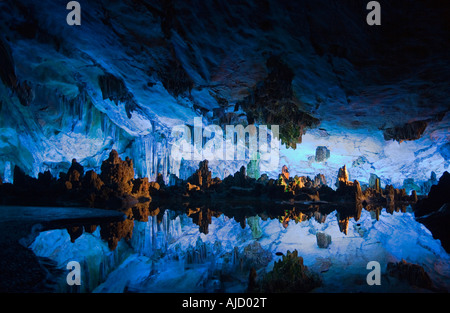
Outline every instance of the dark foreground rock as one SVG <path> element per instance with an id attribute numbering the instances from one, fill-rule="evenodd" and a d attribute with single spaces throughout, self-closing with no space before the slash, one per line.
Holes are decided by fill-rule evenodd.
<path id="1" fill-rule="evenodd" d="M 422 288 L 428 289 L 432 289 L 434 288 L 431 280 L 428 274 L 427 274 L 422 266 L 415 264 L 409 263 L 402 259 L 400 262 L 396 263 L 389 262 L 387 265 L 387 271 L 389 275 L 397 278 L 401 280 L 409 283 L 410 285 Z"/>
<path id="2" fill-rule="evenodd" d="M 445 203 L 449 202 L 450 192 L 450 173 L 445 171 L 439 180 L 438 184 L 431 186 L 430 192 L 428 193 L 428 197 L 417 202 L 415 206 L 415 216 L 420 217 L 439 210 Z"/>
<path id="3" fill-rule="evenodd" d="M 431 188 L 427 198 L 420 200 L 416 203 L 414 212 L 416 219 L 427 227 L 432 233 L 434 238 L 440 240 L 442 245 L 446 251 L 450 253 L 450 195 L 450 174 L 446 171 L 441 177 L 437 185 L 433 185 Z"/>
<path id="4" fill-rule="evenodd" d="M 433 235 L 433 238 L 440 240 L 443 247 L 450 254 L 450 202 L 445 204 L 437 211 L 421 217 L 417 218 L 417 220 L 426 226 L 430 230 Z"/>
<path id="5" fill-rule="evenodd" d="M 273 270 L 265 275 L 259 282 L 255 280 L 255 273 L 250 272 L 249 284 L 254 292 L 271 293 L 285 293 L 308 292 L 321 285 L 321 281 L 317 274 L 310 271 L 303 263 L 303 258 L 299 256 L 297 250 L 293 250 L 292 254 L 289 250 L 282 258 L 282 260 L 275 262 Z"/>

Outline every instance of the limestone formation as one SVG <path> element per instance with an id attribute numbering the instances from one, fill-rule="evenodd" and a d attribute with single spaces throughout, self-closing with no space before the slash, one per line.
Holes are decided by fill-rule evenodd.
<path id="1" fill-rule="evenodd" d="M 314 179 L 314 187 L 316 188 L 320 188 L 322 186 L 326 186 L 327 184 L 327 182 L 325 176 L 322 174 L 317 174 Z"/>
<path id="2" fill-rule="evenodd" d="M 110 188 L 116 193 L 120 196 L 127 194 L 131 194 L 133 187 L 132 180 L 134 176 L 133 162 L 127 157 L 125 161 L 120 158 L 116 150 L 112 150 L 110 154 L 108 159 L 102 162 L 101 169 L 101 174 L 100 176 L 105 185 Z"/>
<path id="3" fill-rule="evenodd" d="M 293 250 L 292 254 L 289 250 L 286 255 L 283 255 L 282 260 L 275 262 L 273 270 L 265 275 L 258 283 L 258 291 L 264 293 L 291 293 L 308 292 L 321 285 L 321 281 L 315 273 L 310 272 L 308 268 L 303 263 L 303 258 L 299 256 L 297 250 Z"/>
<path id="4" fill-rule="evenodd" d="M 199 186 L 202 189 L 206 189 L 210 187 L 212 182 L 212 180 L 211 176 L 212 176 L 211 172 L 208 168 L 208 160 L 203 161 L 199 163 L 199 168 L 187 181 L 193 185 Z"/>
<path id="5" fill-rule="evenodd" d="M 395 140 L 399 142 L 405 141 L 415 140 L 420 138 L 429 124 L 425 121 L 415 121 L 413 122 L 407 123 L 399 126 L 385 129 L 383 133 L 385 140 Z"/>
<path id="6" fill-rule="evenodd" d="M 290 174 L 289 176 L 289 171 L 286 165 L 285 164 L 282 168 L 282 175 L 285 180 L 289 180 Z"/>
<path id="7" fill-rule="evenodd" d="M 128 218 L 123 221 L 112 223 L 106 223 L 100 225 L 100 235 L 103 240 L 107 241 L 110 250 L 115 250 L 120 240 L 123 238 L 126 240 L 130 240 L 131 238 L 134 226 L 134 220 Z M 132 211 L 130 208 L 126 213 L 128 217 L 132 216 Z"/>
<path id="8" fill-rule="evenodd" d="M 78 172 L 80 177 L 82 177 L 84 174 L 84 167 L 76 161 L 78 160 L 74 158 L 73 160 L 72 158 L 72 163 L 70 168 L 69 169 L 67 173 L 67 176 L 70 177 L 74 171 L 76 171 Z"/>
<path id="9" fill-rule="evenodd" d="M 102 193 L 102 188 L 105 184 L 103 182 L 97 174 L 97 173 L 92 170 L 86 172 L 85 176 L 83 177 L 82 184 L 84 196 L 90 207 L 102 207 L 103 202 L 107 199 L 107 195 Z"/>
<path id="10" fill-rule="evenodd" d="M 321 232 L 317 232 L 316 235 L 317 244 L 319 248 L 323 248 L 326 249 L 331 243 L 331 236 L 328 234 Z"/>
<path id="11" fill-rule="evenodd" d="M 450 202 L 449 198 L 450 190 L 450 175 L 446 170 L 439 180 L 438 184 L 432 186 L 427 198 L 418 201 L 414 207 L 415 209 L 414 213 L 418 221 L 422 223 L 433 233 L 433 237 L 441 240 L 442 245 L 448 253 L 450 250 L 450 229 L 448 226 L 450 223 Z"/>
<path id="12" fill-rule="evenodd" d="M 147 177 L 143 178 L 140 178 L 132 180 L 132 182 L 133 188 L 131 193 L 134 197 L 138 199 L 142 199 L 148 201 L 151 199 L 149 191 L 150 189 L 150 185 L 149 181 Z"/>
<path id="13" fill-rule="evenodd" d="M 237 252 L 236 256 L 240 265 L 244 271 L 248 270 L 252 267 L 259 269 L 267 266 L 272 259 L 272 253 L 269 251 L 264 249 L 259 242 L 254 241 L 243 248 L 242 252 Z"/>
<path id="14" fill-rule="evenodd" d="M 281 142 L 290 147 L 296 148 L 297 143 L 301 143 L 302 137 L 305 133 L 307 129 L 312 128 L 320 124 L 320 121 L 305 111 L 299 108 L 299 101 L 293 91 L 292 85 L 292 81 L 294 77 L 292 69 L 277 55 L 272 55 L 267 58 L 266 67 L 268 71 L 267 75 L 261 82 L 256 84 L 250 95 L 237 103 L 237 106 L 242 108 L 247 114 L 249 124 L 257 123 L 266 124 L 279 125 Z"/>
<path id="15" fill-rule="evenodd" d="M 369 182 L 369 188 L 371 188 L 377 190 L 381 190 L 380 182 L 380 178 L 375 174 L 371 173 L 370 175 Z"/>
<path id="16" fill-rule="evenodd" d="M 324 162 L 328 159 L 330 158 L 330 150 L 325 146 L 318 146 L 316 149 L 315 157 L 315 161 L 318 162 Z"/>
<path id="17" fill-rule="evenodd" d="M 403 259 L 397 263 L 389 262 L 387 265 L 387 271 L 390 276 L 396 277 L 401 280 L 408 282 L 410 285 L 420 287 L 420 288 L 431 289 L 433 288 L 433 284 L 429 276 L 426 272 L 422 266 L 416 264 L 408 263 Z"/>
<path id="18" fill-rule="evenodd" d="M 75 226 L 67 228 L 67 232 L 69 233 L 71 240 L 72 243 L 74 243 L 76 239 L 80 237 L 83 233 L 83 227 L 81 226 Z"/>
<path id="19" fill-rule="evenodd" d="M 348 172 L 346 168 L 346 165 L 343 166 L 343 167 L 339 169 L 338 174 L 337 180 L 336 183 L 336 187 L 339 187 L 341 183 L 341 182 L 345 184 L 346 183 L 349 181 L 349 176 Z"/>

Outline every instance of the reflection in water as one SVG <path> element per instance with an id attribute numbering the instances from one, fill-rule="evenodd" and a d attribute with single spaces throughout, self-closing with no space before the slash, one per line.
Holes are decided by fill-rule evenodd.
<path id="1" fill-rule="evenodd" d="M 406 206 L 385 208 L 374 206 L 331 204 L 269 203 L 230 207 L 212 206 L 186 203 L 182 208 L 157 207 L 146 205 L 124 210 L 128 218 L 121 222 L 83 228 L 94 233 L 80 236 L 80 228 L 68 230 L 71 237 L 64 231 L 50 231 L 40 235 L 32 247 L 36 254 L 54 259 L 63 267 L 69 258 L 80 261 L 84 270 L 82 291 L 116 292 L 231 292 L 276 290 L 289 292 L 289 287 L 301 291 L 300 284 L 293 283 L 287 287 L 284 277 L 295 277 L 309 282 L 307 290 L 351 292 L 360 291 L 371 291 L 365 283 L 367 261 L 376 260 L 382 263 L 384 272 L 388 262 L 398 262 L 402 259 L 423 266 L 434 283 L 441 283 L 440 288 L 448 288 L 450 259 L 441 246 L 421 224 L 416 222 Z M 403 291 L 404 285 L 391 285 L 397 281 L 391 279 L 388 284 L 383 281 L 383 291 Z M 331 245 L 321 248 L 316 235 L 323 232 L 331 237 Z M 62 279 L 61 291 L 68 292 L 68 288 Z M 78 235 L 74 243 L 69 243 Z"/>
<path id="2" fill-rule="evenodd" d="M 325 223 L 328 215 L 335 211 L 340 231 L 347 235 L 350 218 L 359 221 L 363 209 L 370 212 L 371 216 L 378 221 L 383 207 L 375 205 L 358 203 L 342 204 L 325 203 L 313 204 L 293 204 L 288 202 L 276 203 L 259 203 L 255 202 L 229 206 L 229 202 L 221 204 L 221 203 L 208 204 L 184 203 L 184 208 L 157 206 L 149 201 L 121 211 L 128 217 L 124 221 L 101 224 L 100 229 L 101 238 L 108 242 L 109 249 L 114 250 L 121 239 L 130 240 L 133 233 L 134 221 L 147 222 L 151 216 L 156 216 L 156 223 L 160 224 L 166 211 L 170 211 L 172 220 L 181 215 L 187 215 L 199 228 L 199 232 L 205 235 L 209 233 L 209 226 L 212 222 L 213 217 L 217 218 L 223 215 L 238 222 L 243 230 L 248 223 L 253 232 L 257 234 L 261 232 L 258 228 L 257 217 L 263 220 L 272 219 L 278 220 L 285 229 L 291 222 L 300 223 L 312 218 L 319 223 Z M 66 228 L 73 242 L 83 234 L 83 230 L 89 233 L 93 233 L 98 225 L 86 225 Z M 385 208 L 388 213 L 400 212 L 405 213 L 409 207 L 405 204 L 396 204 L 392 203 Z"/>

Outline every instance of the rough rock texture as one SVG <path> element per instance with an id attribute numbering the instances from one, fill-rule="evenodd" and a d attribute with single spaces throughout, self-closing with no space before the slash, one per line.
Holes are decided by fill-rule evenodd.
<path id="1" fill-rule="evenodd" d="M 424 268 L 419 265 L 406 262 L 403 258 L 400 262 L 396 263 L 389 262 L 387 265 L 387 271 L 390 275 L 398 278 L 407 282 L 411 285 L 427 289 L 432 289 L 433 285 L 429 275 L 425 272 Z"/>
<path id="2" fill-rule="evenodd" d="M 421 184 L 421 193 L 424 194 L 428 194 L 430 191 L 432 186 L 437 184 L 438 182 L 436 174 L 434 171 L 432 171 L 429 179 Z M 450 157 L 448 158 L 449 160 L 450 158 Z"/>
<path id="3" fill-rule="evenodd" d="M 317 174 L 314 179 L 314 187 L 319 188 L 322 186 L 326 186 L 327 185 L 327 181 L 325 175 L 323 174 Z"/>
<path id="4" fill-rule="evenodd" d="M 319 123 L 319 120 L 308 113 L 302 110 L 302 103 L 294 96 L 292 85 L 292 81 L 294 77 L 294 73 L 290 67 L 278 56 L 273 55 L 268 58 L 266 64 L 268 74 L 266 78 L 252 90 L 251 94 L 238 103 L 246 113 L 249 124 L 258 123 L 273 125 L 279 125 L 281 129 L 280 139 L 282 143 L 295 148 L 297 143 L 301 143 L 302 136 L 308 128 L 316 127 Z"/>
<path id="5" fill-rule="evenodd" d="M 200 187 L 201 188 L 206 189 L 210 187 L 212 182 L 211 173 L 211 172 L 208 168 L 208 159 L 203 161 L 199 163 L 199 168 L 188 180 L 188 182 L 192 183 L 192 184 Z"/>
<path id="6" fill-rule="evenodd" d="M 147 177 L 144 178 L 132 179 L 133 188 L 131 193 L 135 198 L 140 199 L 144 198 L 147 201 L 151 200 L 150 191 L 150 185 L 149 181 Z"/>
<path id="7" fill-rule="evenodd" d="M 242 188 L 252 187 L 252 185 L 256 180 L 247 176 L 246 173 L 246 167 L 242 166 L 239 171 L 234 174 L 235 175 L 230 175 L 223 180 L 223 184 L 227 186 L 232 186 Z"/>
<path id="8" fill-rule="evenodd" d="M 246 271 L 254 267 L 255 269 L 259 269 L 267 266 L 272 259 L 272 253 L 262 248 L 261 244 L 256 241 L 244 247 L 243 251 L 238 253 L 236 257 L 241 270 Z"/>
<path id="9" fill-rule="evenodd" d="M 102 162 L 101 169 L 101 173 L 100 177 L 106 186 L 112 188 L 119 196 L 127 194 L 131 194 L 133 186 L 131 181 L 134 177 L 134 173 L 133 162 L 128 158 L 124 161 L 120 158 L 116 150 L 112 150 L 109 155 L 108 159 Z"/>
<path id="10" fill-rule="evenodd" d="M 346 165 L 343 166 L 343 167 L 339 169 L 336 183 L 336 187 L 339 187 L 341 182 L 345 184 L 346 183 L 349 181 L 349 174 L 347 170 Z"/>
<path id="11" fill-rule="evenodd" d="M 317 232 L 316 234 L 317 244 L 319 248 L 328 248 L 328 247 L 331 243 L 331 236 L 325 233 L 321 232 Z"/>
<path id="12" fill-rule="evenodd" d="M 303 263 L 303 258 L 299 256 L 297 250 L 293 250 L 292 254 L 289 250 L 286 255 L 283 255 L 282 260 L 275 262 L 273 270 L 264 276 L 259 283 L 258 290 L 259 292 L 268 293 L 285 293 L 289 292 L 293 293 L 300 292 L 308 292 L 321 285 L 320 279 L 314 274 L 309 271 L 307 267 Z"/>
<path id="13" fill-rule="evenodd" d="M 174 125 L 192 125 L 194 117 L 201 117 L 205 124 L 230 125 L 253 123 L 280 126 L 281 151 L 292 176 L 314 176 L 319 165 L 321 174 L 335 173 L 343 163 L 356 165 L 350 170 L 351 177 L 362 182 L 373 171 L 382 181 L 399 187 L 405 177 L 413 176 L 416 183 L 427 179 L 431 169 L 440 175 L 448 168 L 449 148 L 447 132 L 450 122 L 448 111 L 449 49 L 448 5 L 443 0 L 430 2 L 401 0 L 382 4 L 383 27 L 369 27 L 365 21 L 367 0 L 331 3 L 327 0 L 289 2 L 273 0 L 227 1 L 128 1 L 109 4 L 98 1 L 83 3 L 83 31 L 66 25 L 67 10 L 56 1 L 0 1 L 0 105 L 0 172 L 4 181 L 12 182 L 12 170 L 17 165 L 32 177 L 49 169 L 54 177 L 67 170 L 73 157 L 87 169 L 97 169 L 112 148 L 134 159 L 137 174 L 152 179 L 159 173 L 166 175 L 186 173 L 183 179 L 191 175 L 190 165 L 167 164 L 167 144 L 172 141 L 171 130 Z M 210 169 L 225 176 L 224 166 L 232 174 L 249 161 L 209 163 Z M 334 153 L 322 164 L 308 164 L 307 159 L 315 160 L 316 146 L 326 146 Z M 295 155 L 287 147 L 297 147 Z"/>
<path id="14" fill-rule="evenodd" d="M 385 129 L 383 133 L 385 140 L 395 140 L 401 142 L 407 140 L 416 140 L 420 138 L 423 134 L 427 126 L 427 122 L 423 121 L 414 121 L 416 122 L 407 123 L 401 126 Z"/>
<path id="15" fill-rule="evenodd" d="M 323 162 L 330 158 L 330 150 L 325 146 L 318 146 L 316 149 L 315 157 L 315 161 L 318 162 Z"/>
<path id="16" fill-rule="evenodd" d="M 100 234 L 102 239 L 108 242 L 108 246 L 110 250 L 115 250 L 117 246 L 119 241 L 123 238 L 126 240 L 130 240 L 132 235 L 133 225 L 133 221 L 129 219 L 125 220 L 126 221 L 107 224 L 100 224 Z"/>
<path id="17" fill-rule="evenodd" d="M 341 201 L 348 202 L 362 202 L 364 199 L 360 184 L 357 180 L 356 180 L 352 182 L 350 181 L 338 180 L 339 184 L 339 186 L 336 191 L 337 194 Z M 340 179 L 339 176 L 338 179 Z"/>

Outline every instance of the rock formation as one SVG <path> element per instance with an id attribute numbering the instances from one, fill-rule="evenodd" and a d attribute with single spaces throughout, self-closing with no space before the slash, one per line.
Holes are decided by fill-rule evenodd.
<path id="1" fill-rule="evenodd" d="M 287 181 L 289 180 L 290 174 L 289 176 L 289 171 L 286 165 L 285 164 L 282 168 L 282 172 L 281 175 L 282 175 L 284 180 Z"/>
<path id="2" fill-rule="evenodd" d="M 84 173 L 84 168 L 74 159 L 68 172 L 60 175 L 60 180 L 54 179 L 49 172 L 40 174 L 37 180 L 26 175 L 17 166 L 14 172 L 15 184 L 0 184 L 0 194 L 8 193 L 9 198 L 2 197 L 2 202 L 17 204 L 23 193 L 32 195 L 28 204 L 37 203 L 48 205 L 67 203 L 110 209 L 127 210 L 128 220 L 119 225 L 104 225 L 103 235 L 113 248 L 121 238 L 126 238 L 133 228 L 132 220 L 147 220 L 149 216 L 167 208 L 178 210 L 185 207 L 187 214 L 205 235 L 212 218 L 225 214 L 239 222 L 245 228 L 247 219 L 255 236 L 261 236 L 258 232 L 258 221 L 250 218 L 256 214 L 268 215 L 279 220 L 286 228 L 290 221 L 301 222 L 314 217 L 320 223 L 332 210 L 337 210 L 338 224 L 341 231 L 346 234 L 348 230 L 349 221 L 352 217 L 357 221 L 360 217 L 363 206 L 378 217 L 382 207 L 392 213 L 400 205 L 404 212 L 407 204 L 417 202 L 417 194 L 414 190 L 411 196 L 407 195 L 404 189 L 396 189 L 389 185 L 383 190 L 380 185 L 378 177 L 372 176 L 372 184 L 363 191 L 357 179 L 351 182 L 345 165 L 339 170 L 337 180 L 338 187 L 336 191 L 326 185 L 326 177 L 320 173 L 313 178 L 303 176 L 291 176 L 286 165 L 282 167 L 278 179 L 270 179 L 264 174 L 257 179 L 247 176 L 245 167 L 221 181 L 218 177 L 213 178 L 207 160 L 200 162 L 198 170 L 185 181 L 172 176 L 172 182 L 177 181 L 175 185 L 166 186 L 160 173 L 155 181 L 151 182 L 146 178 L 134 178 L 133 160 L 127 158 L 123 161 L 115 150 L 111 150 L 108 159 L 102 162 L 102 171 L 99 175 L 91 170 Z M 318 234 L 318 243 L 322 248 L 329 245 L 329 237 Z M 259 208 L 249 213 L 246 201 L 253 203 L 260 203 Z M 74 237 L 79 232 L 74 229 L 70 231 Z M 150 202 L 155 202 L 155 209 L 150 209 Z M 236 203 L 243 206 L 241 210 L 236 207 Z"/>
<path id="3" fill-rule="evenodd" d="M 84 173 L 84 167 L 80 164 L 78 163 L 76 159 L 72 159 L 72 163 L 70 168 L 65 176 L 65 186 L 68 190 L 77 189 L 81 187 L 81 180 Z"/>
<path id="4" fill-rule="evenodd" d="M 330 158 L 330 150 L 325 146 L 318 146 L 316 149 L 315 157 L 315 161 L 318 162 L 324 162 L 328 159 Z"/>
<path id="5" fill-rule="evenodd" d="M 140 178 L 132 180 L 133 189 L 132 189 L 131 193 L 135 198 L 144 200 L 145 201 L 149 201 L 151 200 L 150 193 L 150 183 L 147 177 L 143 178 Z"/>
<path id="6" fill-rule="evenodd" d="M 316 235 L 317 244 L 319 248 L 323 248 L 326 249 L 331 243 L 331 236 L 328 234 L 321 232 L 317 232 Z"/>
<path id="7" fill-rule="evenodd" d="M 109 155 L 108 159 L 102 162 L 101 168 L 101 172 L 100 176 L 106 187 L 110 188 L 112 190 L 119 196 L 132 193 L 133 186 L 132 181 L 134 177 L 134 173 L 133 162 L 127 157 L 125 161 L 120 158 L 116 150 L 112 150 Z"/>
<path id="8" fill-rule="evenodd" d="M 341 182 L 343 183 L 347 183 L 349 180 L 349 176 L 348 172 L 346 168 L 346 165 L 343 166 L 343 167 L 339 169 L 336 184 L 334 185 L 339 188 Z"/>
<path id="9" fill-rule="evenodd" d="M 310 114 L 299 108 L 301 105 L 293 92 L 292 83 L 294 76 L 293 70 L 277 55 L 270 55 L 266 61 L 267 75 L 260 83 L 256 84 L 254 89 L 251 94 L 242 100 L 237 102 L 238 107 L 241 107 L 246 112 L 249 124 L 260 123 L 265 123 L 275 125 L 279 125 L 280 131 L 280 138 L 283 144 L 295 148 L 297 143 L 301 143 L 302 137 L 308 129 L 318 125 L 320 121 Z"/>
<path id="10" fill-rule="evenodd" d="M 404 281 L 408 282 L 410 285 L 415 286 L 422 288 L 429 289 L 433 289 L 433 285 L 431 280 L 428 274 L 427 274 L 422 266 L 416 264 L 408 263 L 403 258 L 400 262 L 396 263 L 389 262 L 387 265 L 387 271 L 389 275 L 397 278 Z"/>
<path id="11" fill-rule="evenodd" d="M 315 188 L 319 188 L 327 185 L 327 181 L 324 175 L 322 174 L 317 174 L 314 179 L 314 186 Z"/>
<path id="12" fill-rule="evenodd" d="M 283 255 L 282 260 L 276 261 L 272 271 L 268 273 L 257 282 L 258 287 L 253 287 L 253 290 L 258 290 L 258 292 L 267 293 L 291 293 L 308 292 L 321 285 L 321 281 L 317 275 L 309 271 L 309 270 L 303 263 L 303 258 L 299 256 L 297 250 L 293 250 L 292 254 L 289 250 L 286 255 Z"/>
<path id="13" fill-rule="evenodd" d="M 260 269 L 266 267 L 272 259 L 272 253 L 269 251 L 264 249 L 259 242 L 253 240 L 253 242 L 245 246 L 242 251 L 236 251 L 235 256 L 235 263 L 239 264 L 240 270 L 245 272 L 251 269 L 252 267 L 256 269 Z"/>
<path id="14" fill-rule="evenodd" d="M 432 171 L 429 179 L 421 184 L 421 193 L 424 194 L 428 194 L 430 191 L 432 186 L 438 184 L 438 179 L 437 181 L 436 173 L 433 171 Z"/>
<path id="15" fill-rule="evenodd" d="M 199 168 L 188 180 L 188 182 L 194 185 L 198 186 L 202 189 L 207 189 L 211 186 L 212 180 L 211 176 L 211 172 L 208 168 L 208 160 L 205 160 L 201 162 L 200 161 Z"/>
<path id="16" fill-rule="evenodd" d="M 369 183 L 369 188 L 371 188 L 377 190 L 381 190 L 380 179 L 376 174 L 370 174 Z"/>
<path id="17" fill-rule="evenodd" d="M 448 253 L 450 250 L 450 229 L 448 225 L 450 225 L 450 202 L 449 198 L 450 190 L 450 175 L 448 172 L 444 172 L 440 179 L 438 184 L 432 186 L 427 198 L 418 201 L 414 207 L 415 209 L 414 213 L 418 221 L 424 224 L 432 233 L 434 238 L 441 240 L 442 245 Z"/>
<path id="18" fill-rule="evenodd" d="M 420 217 L 438 210 L 446 203 L 449 202 L 450 188 L 450 174 L 446 171 L 441 177 L 437 185 L 433 185 L 431 188 L 427 198 L 419 201 L 415 206 L 415 216 Z"/>
<path id="19" fill-rule="evenodd" d="M 425 121 L 414 121 L 416 122 L 412 122 L 399 126 L 385 129 L 383 133 L 385 140 L 395 140 L 399 142 L 405 141 L 415 140 L 420 138 L 429 124 Z"/>

